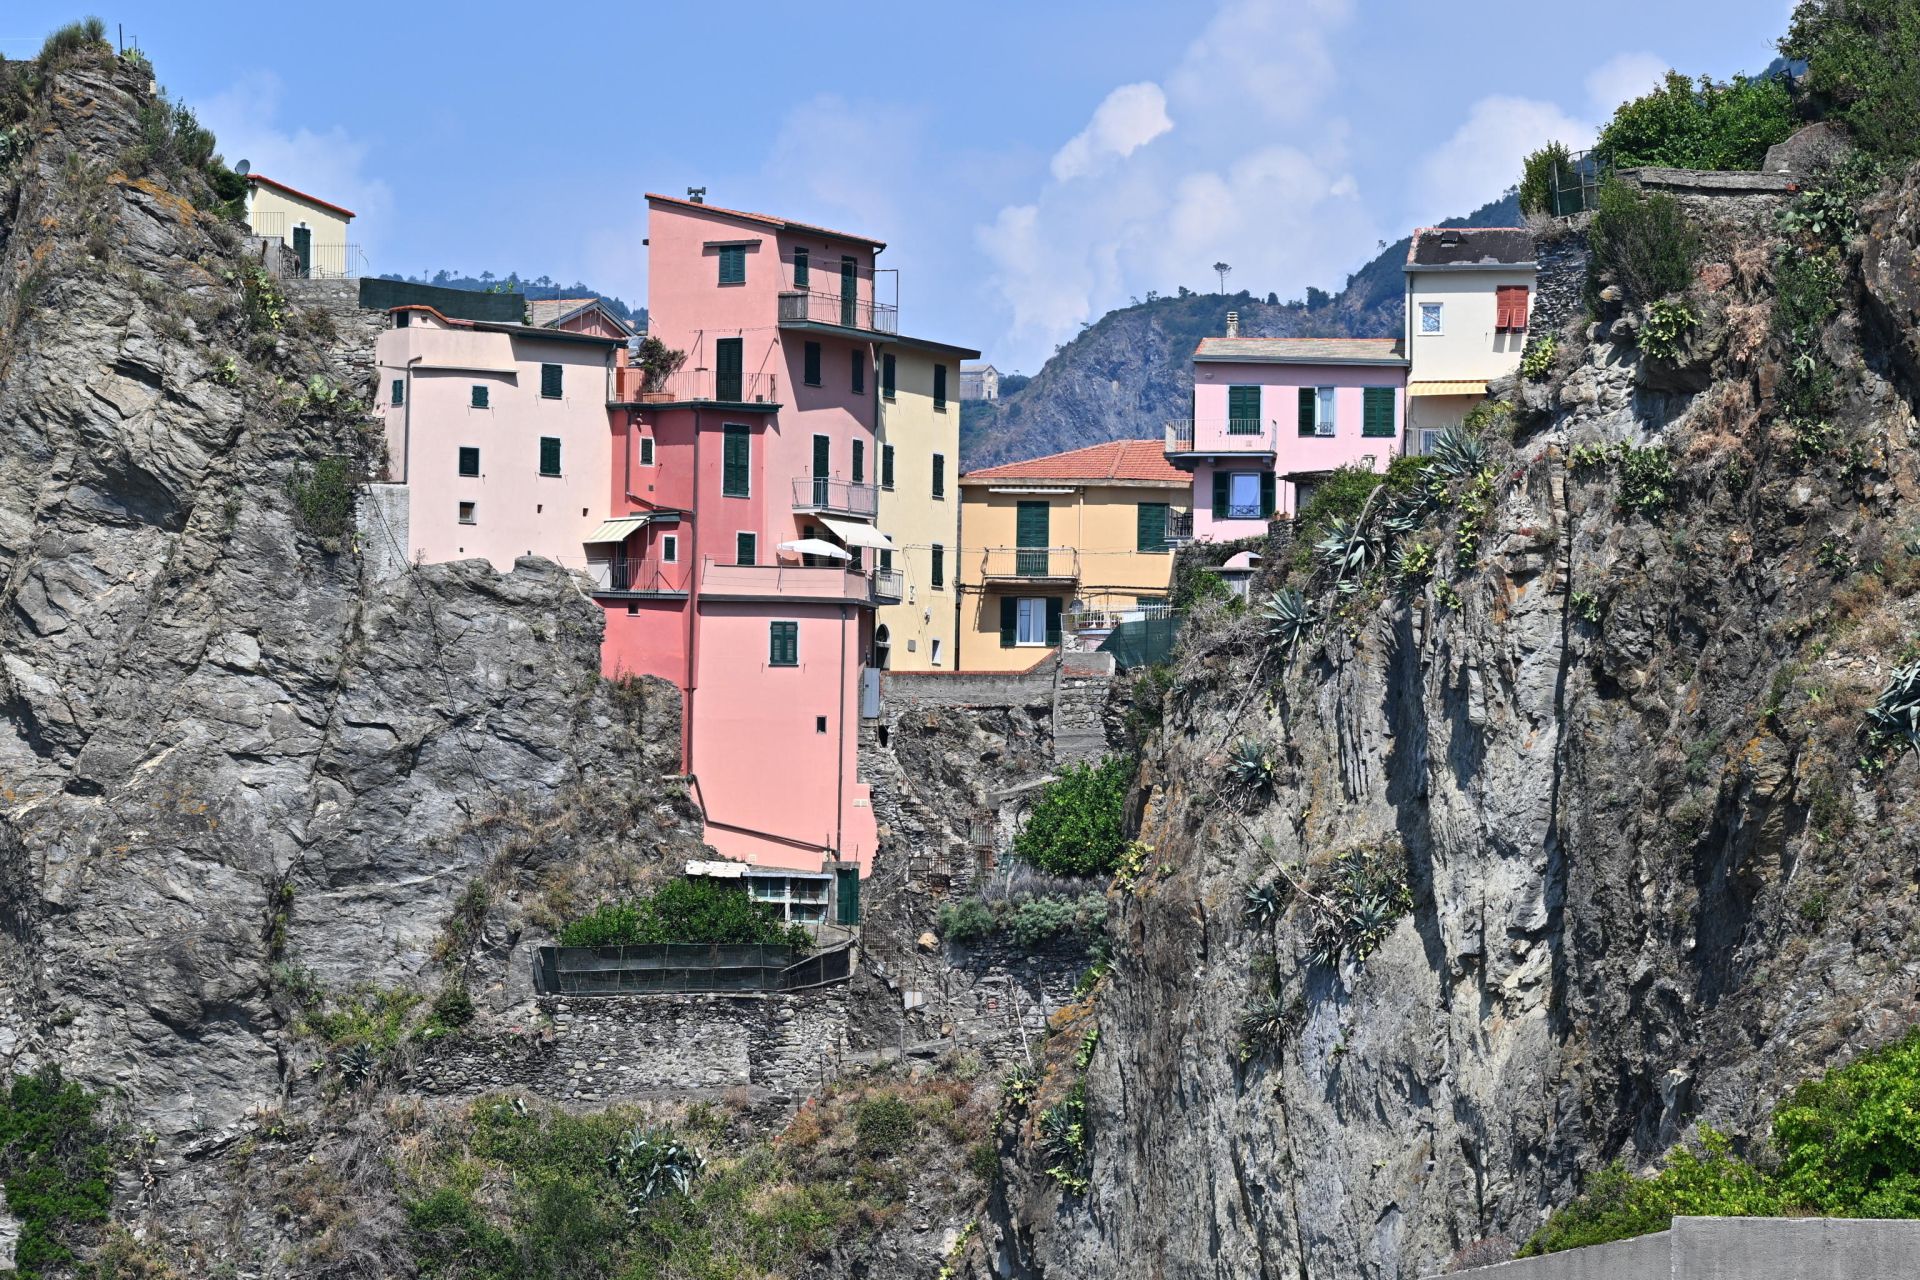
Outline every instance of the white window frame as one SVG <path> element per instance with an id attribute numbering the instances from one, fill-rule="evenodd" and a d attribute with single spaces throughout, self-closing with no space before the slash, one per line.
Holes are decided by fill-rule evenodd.
<path id="1" fill-rule="evenodd" d="M 1229 473 L 1227 519 L 1258 519 L 1261 505 L 1261 472 L 1238 471 Z M 1236 493 L 1243 481 L 1251 485 L 1251 500 L 1246 502 L 1236 502 Z M 1239 514 L 1251 510 L 1252 515 Z"/>
<path id="2" fill-rule="evenodd" d="M 457 505 L 457 522 L 464 525 L 477 525 L 477 502 L 461 500 Z"/>
<path id="3" fill-rule="evenodd" d="M 937 666 L 941 665 L 941 638 L 936 637 L 931 639 L 930 665 Z"/>
<path id="4" fill-rule="evenodd" d="M 1017 597 L 1015 647 L 1046 647 L 1046 617 L 1048 597 Z M 1036 631 L 1038 638 L 1027 638 Z"/>
<path id="5" fill-rule="evenodd" d="M 663 535 L 661 542 L 661 559 L 663 563 L 678 563 L 678 535 Z"/>
<path id="6" fill-rule="evenodd" d="M 1337 388 L 1330 386 L 1321 386 L 1316 388 L 1316 436 L 1323 438 L 1334 437 L 1337 433 Z"/>
<path id="7" fill-rule="evenodd" d="M 1418 304 L 1420 314 L 1417 336 L 1444 336 L 1444 321 L 1443 302 L 1423 302 Z M 1432 328 L 1426 327 L 1426 321 L 1430 313 L 1435 323 Z"/>
<path id="8" fill-rule="evenodd" d="M 640 449 L 639 466 L 655 466 L 655 441 L 653 436 L 642 436 L 639 441 Z"/>

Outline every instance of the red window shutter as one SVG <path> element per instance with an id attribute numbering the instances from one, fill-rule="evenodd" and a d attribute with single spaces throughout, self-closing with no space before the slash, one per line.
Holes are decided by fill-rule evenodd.
<path id="1" fill-rule="evenodd" d="M 1526 286 L 1497 286 L 1497 327 L 1501 330 L 1523 330 L 1527 327 L 1529 292 Z"/>

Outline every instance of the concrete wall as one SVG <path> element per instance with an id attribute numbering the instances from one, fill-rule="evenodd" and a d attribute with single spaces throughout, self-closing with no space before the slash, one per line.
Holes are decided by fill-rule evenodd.
<path id="1" fill-rule="evenodd" d="M 1828 1219 L 1676 1217 L 1670 1230 L 1618 1242 L 1453 1273 L 1476 1280 L 1880 1280 L 1920 1274 L 1920 1221 Z"/>

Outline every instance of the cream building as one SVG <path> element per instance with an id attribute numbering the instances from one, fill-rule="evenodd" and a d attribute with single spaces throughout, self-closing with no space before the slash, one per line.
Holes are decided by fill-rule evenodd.
<path id="1" fill-rule="evenodd" d="M 1516 371 L 1527 340 L 1536 274 L 1535 245 L 1525 228 L 1489 228 L 1424 228 L 1414 232 L 1406 266 L 1406 351 L 1409 361 L 1407 440 L 1411 451 L 1425 453 L 1440 430 L 1459 425 L 1469 410 L 1485 396 L 1488 382 Z"/>
<path id="2" fill-rule="evenodd" d="M 914 338 L 890 336 L 880 344 L 877 356 L 876 458 L 872 480 L 878 484 L 876 525 L 894 543 L 894 550 L 877 552 L 879 569 L 899 573 L 898 603 L 879 606 L 875 617 L 874 666 L 901 671 L 951 670 L 955 668 L 957 575 L 960 535 L 958 368 L 979 352 Z"/>
<path id="3" fill-rule="evenodd" d="M 1167 604 L 1173 572 L 1168 534 L 1191 527 L 1192 478 L 1166 462 L 1161 441 L 1124 440 L 969 473 L 961 478 L 962 506 L 960 568 L 959 665 L 969 671 L 1026 670 L 1060 647 L 1068 634 L 1101 631 L 1115 622 Z"/>
<path id="4" fill-rule="evenodd" d="M 355 213 L 257 173 L 247 174 L 246 220 L 252 235 L 281 239 L 300 262 L 300 274 L 316 278 L 340 278 L 360 275 L 358 251 L 348 241 L 348 226 Z"/>

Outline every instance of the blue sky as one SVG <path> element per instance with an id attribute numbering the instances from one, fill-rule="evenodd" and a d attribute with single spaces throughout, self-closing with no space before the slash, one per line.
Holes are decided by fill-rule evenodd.
<path id="1" fill-rule="evenodd" d="M 1618 101 L 1648 86 L 1665 66 L 1722 77 L 1766 65 L 1792 0 L 1618 0 L 1578 8 L 1529 0 L 1119 0 L 957 5 L 615 3 L 341 3 L 321 8 L 146 0 L 97 9 L 149 52 L 164 86 L 217 130 L 225 157 L 357 210 L 356 235 L 376 270 L 487 269 L 582 280 L 641 304 L 645 296 L 644 193 L 706 186 L 709 201 L 841 226 L 889 241 L 882 263 L 899 269 L 903 329 L 981 348 L 1003 369 L 1033 370 L 1083 323 L 1152 289 L 1214 288 L 1213 261 L 1233 264 L 1228 286 L 1298 297 L 1309 284 L 1334 289 L 1385 240 L 1493 198 L 1516 177 L 1519 157 L 1551 136 L 1582 144 Z M 46 32 L 84 9 L 15 0 L 0 15 L 0 53 L 30 56 Z"/>

